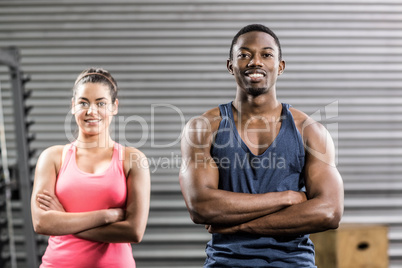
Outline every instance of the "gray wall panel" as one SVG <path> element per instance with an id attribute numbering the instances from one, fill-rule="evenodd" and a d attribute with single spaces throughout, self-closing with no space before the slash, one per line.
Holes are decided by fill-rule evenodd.
<path id="1" fill-rule="evenodd" d="M 287 63 L 285 72 L 279 79 L 277 90 L 280 99 L 311 115 L 319 111 L 328 118 L 324 122 L 337 142 L 338 166 L 345 182 L 345 215 L 342 222 L 377 223 L 390 225 L 390 267 L 402 267 L 402 178 L 402 1 L 325 0 L 247 1 L 234 0 L 116 1 L 35 1 L 0 1 L 0 47 L 15 45 L 21 49 L 23 70 L 33 78 L 26 86 L 34 91 L 29 103 L 35 106 L 30 116 L 37 122 L 32 128 L 37 137 L 32 146 L 39 151 L 31 161 L 36 161 L 39 152 L 48 146 L 68 142 L 64 121 L 72 118 L 68 113 L 73 81 L 81 70 L 89 66 L 100 66 L 110 70 L 120 85 L 120 114 L 115 120 L 114 136 L 127 145 L 141 143 L 140 149 L 155 163 L 162 159 L 168 161 L 166 166 L 152 165 L 152 202 L 148 229 L 142 244 L 134 246 L 134 254 L 140 267 L 199 267 L 203 264 L 205 242 L 210 237 L 202 228 L 191 223 L 180 193 L 178 182 L 179 136 L 183 122 L 233 98 L 235 93 L 235 83 L 226 70 L 226 60 L 232 37 L 243 26 L 249 23 L 262 23 L 272 28 L 281 40 L 284 57 Z M 9 98 L 4 96 L 11 158 L 15 159 Z M 9 96 L 8 74 L 0 67 L 0 79 L 4 93 Z M 127 122 L 132 115 L 138 115 L 146 122 L 145 126 L 133 121 Z M 323 112 L 331 105 L 337 107 L 337 113 L 333 114 Z M 151 105 L 169 104 L 173 106 L 162 108 Z M 154 145 L 174 144 L 164 149 Z"/>

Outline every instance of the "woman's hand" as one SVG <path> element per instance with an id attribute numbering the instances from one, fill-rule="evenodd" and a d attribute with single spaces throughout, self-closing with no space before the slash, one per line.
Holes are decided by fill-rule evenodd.
<path id="1" fill-rule="evenodd" d="M 39 207 L 43 210 L 48 211 L 52 210 L 61 212 L 65 212 L 64 208 L 58 199 L 55 195 L 53 195 L 46 190 L 45 191 L 44 189 L 43 194 L 38 194 L 37 196 L 37 200 Z M 125 213 L 123 209 L 119 208 L 112 208 L 103 210 L 105 213 L 106 222 L 108 223 L 112 223 L 124 220 L 125 216 Z"/>
<path id="2" fill-rule="evenodd" d="M 65 210 L 61 203 L 59 202 L 58 198 L 54 195 L 50 193 L 46 190 L 44 190 L 42 194 L 37 194 L 37 198 L 36 199 L 38 203 L 39 208 L 46 211 L 53 210 L 63 212 L 65 212 Z"/>
<path id="3" fill-rule="evenodd" d="M 112 223 L 120 221 L 123 221 L 125 218 L 125 211 L 123 209 L 119 208 L 111 208 L 106 210 L 108 215 L 108 223 Z"/>

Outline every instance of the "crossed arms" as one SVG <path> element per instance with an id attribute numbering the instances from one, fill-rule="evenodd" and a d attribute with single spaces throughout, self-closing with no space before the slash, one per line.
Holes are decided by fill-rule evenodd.
<path id="1" fill-rule="evenodd" d="M 145 156 L 137 150 L 133 148 L 126 148 L 124 164 L 127 180 L 127 200 L 126 210 L 119 208 L 113 208 L 87 212 L 73 213 L 66 212 L 54 193 L 57 173 L 60 168 L 60 161 L 63 149 L 63 146 L 54 146 L 45 150 L 41 155 L 38 160 L 35 173 L 35 178 L 31 200 L 32 219 L 35 232 L 46 235 L 64 235 L 73 234 L 81 238 L 93 241 L 111 243 L 120 243 L 124 242 L 133 243 L 139 243 L 142 239 L 146 226 L 149 210 L 150 188 L 150 177 L 148 167 L 143 165 Z M 137 156 L 135 160 L 129 155 L 134 154 Z"/>
<path id="2" fill-rule="evenodd" d="M 219 171 L 210 154 L 211 144 L 219 125 L 219 120 L 215 120 L 220 112 L 216 109 L 208 112 L 204 116 L 189 122 L 183 131 L 182 144 L 182 156 L 185 163 L 180 173 L 180 183 L 183 195 L 192 220 L 196 223 L 205 225 L 210 233 L 231 233 L 242 232 L 267 236 L 290 235 L 298 235 L 317 232 L 338 227 L 343 211 L 343 186 L 341 177 L 335 166 L 334 146 L 331 138 L 324 127 L 297 110 L 292 110 L 295 121 L 302 135 L 306 151 L 305 175 L 306 193 L 292 191 L 276 192 L 270 192 L 262 194 L 255 194 L 237 193 L 218 189 L 219 177 Z"/>

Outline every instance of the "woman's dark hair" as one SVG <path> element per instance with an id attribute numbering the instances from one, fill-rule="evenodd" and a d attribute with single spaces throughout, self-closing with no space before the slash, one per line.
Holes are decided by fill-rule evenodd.
<path id="1" fill-rule="evenodd" d="M 109 86 L 112 103 L 114 104 L 117 97 L 118 88 L 115 80 L 112 76 L 107 70 L 100 68 L 95 68 L 91 67 L 83 71 L 77 78 L 74 84 L 73 89 L 73 98 L 75 98 L 76 90 L 79 85 L 82 85 L 86 83 L 102 83 L 108 86 Z"/>

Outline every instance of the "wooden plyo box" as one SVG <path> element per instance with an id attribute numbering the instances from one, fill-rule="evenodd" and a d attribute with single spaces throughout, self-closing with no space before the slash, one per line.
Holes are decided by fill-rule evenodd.
<path id="1" fill-rule="evenodd" d="M 353 224 L 343 224 L 336 230 L 330 230 L 325 232 L 309 235 L 315 246 L 316 258 L 316 264 L 318 268 L 388 268 L 389 263 L 388 254 L 388 227 L 377 225 Z"/>

